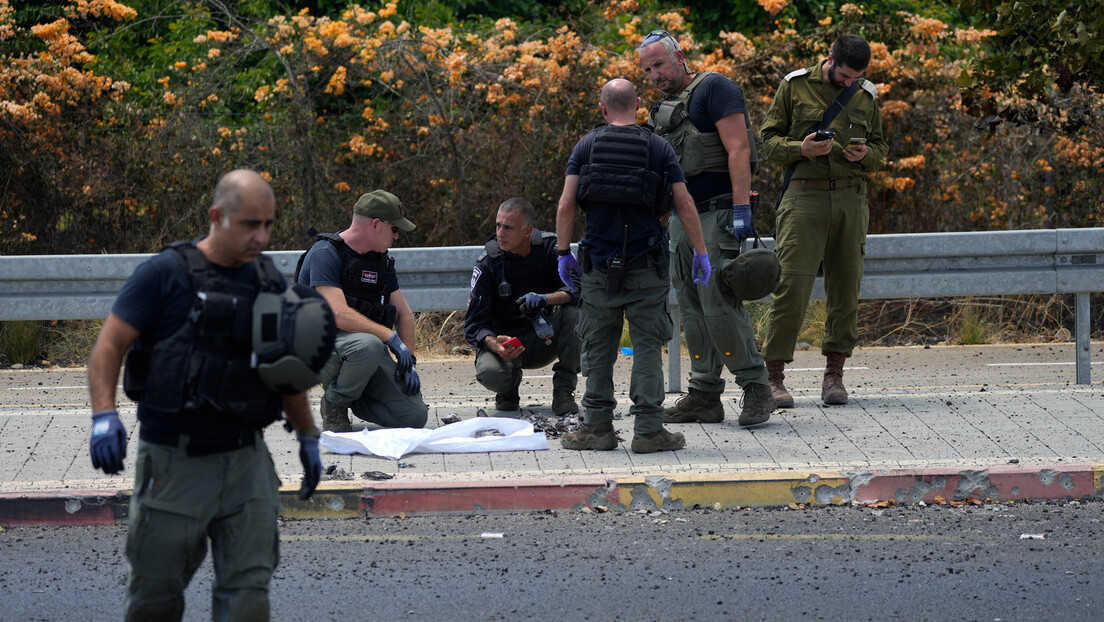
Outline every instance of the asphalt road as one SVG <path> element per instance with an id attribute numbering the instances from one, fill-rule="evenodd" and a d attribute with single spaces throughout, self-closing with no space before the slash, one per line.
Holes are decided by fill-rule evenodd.
<path id="1" fill-rule="evenodd" d="M 1104 502 L 952 507 L 831 507 L 772 510 L 690 510 L 668 513 L 575 513 L 286 522 L 282 527 L 282 562 L 272 585 L 273 620 L 673 620 L 1099 620 L 1104 602 Z M 125 569 L 123 556 L 124 526 L 10 528 L 0 533 L 0 592 L 5 620 L 118 620 L 120 615 Z M 211 568 L 208 558 L 189 589 L 186 620 L 209 620 Z"/>

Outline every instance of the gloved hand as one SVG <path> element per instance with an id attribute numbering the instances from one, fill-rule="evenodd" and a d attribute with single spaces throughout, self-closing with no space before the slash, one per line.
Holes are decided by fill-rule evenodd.
<path id="1" fill-rule="evenodd" d="M 319 448 L 319 432 L 317 426 L 308 430 L 304 430 L 296 436 L 300 444 L 299 457 L 304 469 L 304 477 L 298 495 L 300 500 L 307 500 L 313 493 L 319 483 L 322 470 Z"/>
<path id="2" fill-rule="evenodd" d="M 524 314 L 531 314 L 535 313 L 539 310 L 545 308 L 548 304 L 548 300 L 546 295 L 538 294 L 534 292 L 530 292 L 519 298 L 515 302 L 519 305 L 520 311 Z"/>
<path id="3" fill-rule="evenodd" d="M 562 282 L 572 291 L 575 291 L 575 286 L 572 279 L 572 274 L 576 274 L 581 272 L 577 261 L 573 254 L 568 254 L 563 256 L 558 257 L 558 272 Z"/>
<path id="4" fill-rule="evenodd" d="M 711 267 L 707 253 L 699 254 L 695 252 L 692 265 L 692 281 L 696 284 L 704 284 L 708 287 L 711 271 Z"/>
<path id="5" fill-rule="evenodd" d="M 416 358 L 399 337 L 396 330 L 386 342 L 386 344 L 396 358 L 396 379 L 400 379 L 404 375 L 415 365 Z"/>
<path id="6" fill-rule="evenodd" d="M 404 376 L 399 386 L 405 395 L 416 395 L 420 390 L 420 378 L 416 370 L 416 367 L 412 367 L 410 371 L 406 374 Z"/>
<path id="7" fill-rule="evenodd" d="M 752 219 L 751 204 L 734 204 L 732 217 L 733 231 L 734 236 L 737 242 L 741 242 L 755 235 Z"/>
<path id="8" fill-rule="evenodd" d="M 115 474 L 123 471 L 127 440 L 126 431 L 119 418 L 116 410 L 106 410 L 92 414 L 93 423 L 90 444 L 90 451 L 93 468 L 101 469 L 107 474 Z"/>

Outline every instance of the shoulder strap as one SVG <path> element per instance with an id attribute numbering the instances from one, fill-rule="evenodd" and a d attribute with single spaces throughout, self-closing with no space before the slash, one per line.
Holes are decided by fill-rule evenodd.
<path id="1" fill-rule="evenodd" d="M 826 111 L 820 122 L 812 128 L 811 133 L 827 128 L 830 124 L 846 106 L 850 100 L 860 87 L 859 80 L 855 80 L 851 86 L 840 92 Z M 789 183 L 797 167 L 798 161 L 788 167 L 785 173 L 781 191 L 775 205 L 776 211 L 785 193 Z"/>

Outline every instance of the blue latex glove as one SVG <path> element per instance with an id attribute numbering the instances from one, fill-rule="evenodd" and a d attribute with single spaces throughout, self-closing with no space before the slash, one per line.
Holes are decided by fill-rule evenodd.
<path id="1" fill-rule="evenodd" d="M 558 266 L 558 272 L 562 282 L 572 291 L 575 291 L 575 286 L 572 278 L 572 274 L 577 274 L 581 272 L 577 261 L 573 254 L 568 254 L 557 258 Z"/>
<path id="2" fill-rule="evenodd" d="M 692 265 L 692 281 L 696 284 L 704 284 L 708 287 L 711 271 L 711 267 L 707 253 L 699 254 L 695 252 Z"/>
<path id="3" fill-rule="evenodd" d="M 396 331 L 392 335 L 385 343 L 394 355 L 396 360 L 396 370 L 395 375 L 397 380 L 407 373 L 414 365 L 416 358 L 399 337 Z"/>
<path id="4" fill-rule="evenodd" d="M 519 298 L 515 301 L 519 306 L 520 311 L 524 314 L 532 314 L 544 308 L 548 305 L 548 300 L 546 295 L 530 292 Z"/>
<path id="5" fill-rule="evenodd" d="M 90 444 L 90 451 L 93 468 L 101 469 L 107 474 L 115 474 L 122 471 L 126 453 L 127 435 L 116 410 L 108 410 L 94 413 L 92 417 L 93 423 Z"/>
<path id="6" fill-rule="evenodd" d="M 752 219 L 751 204 L 734 204 L 732 217 L 733 231 L 734 236 L 737 242 L 741 242 L 755 235 Z"/>
<path id="7" fill-rule="evenodd" d="M 313 428 L 300 434 L 297 439 L 300 444 L 299 457 L 304 469 L 304 477 L 298 495 L 300 500 L 306 500 L 312 495 L 320 480 L 322 468 L 319 450 L 319 440 L 317 436 L 318 432 L 317 428 Z"/>
<path id="8" fill-rule="evenodd" d="M 415 367 L 412 367 L 410 371 L 404 376 L 400 385 L 401 390 L 407 395 L 416 395 L 420 390 L 420 378 Z"/>

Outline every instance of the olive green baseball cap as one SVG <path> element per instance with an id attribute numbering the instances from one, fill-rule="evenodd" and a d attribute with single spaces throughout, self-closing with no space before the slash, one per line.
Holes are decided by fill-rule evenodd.
<path id="1" fill-rule="evenodd" d="M 401 201 L 394 195 L 382 189 L 378 189 L 360 196 L 353 209 L 354 213 L 371 218 L 378 218 L 386 221 L 398 227 L 401 231 L 410 232 L 416 229 L 415 225 L 404 216 L 401 207 Z"/>

